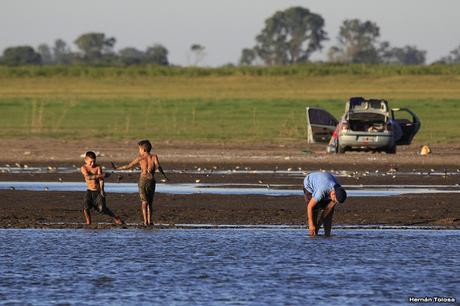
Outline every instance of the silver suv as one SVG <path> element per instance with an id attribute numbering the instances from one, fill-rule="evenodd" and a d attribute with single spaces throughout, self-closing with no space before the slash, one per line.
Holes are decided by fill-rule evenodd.
<path id="1" fill-rule="evenodd" d="M 346 103 L 345 112 L 340 121 L 333 117 L 329 112 L 317 107 L 307 107 L 306 111 L 307 117 L 307 131 L 308 135 L 307 140 L 308 143 L 328 143 L 327 151 L 333 153 L 343 153 L 346 151 L 355 149 L 364 150 L 384 151 L 391 154 L 396 153 L 396 145 L 407 145 L 411 143 L 413 138 L 420 128 L 420 121 L 416 115 L 410 110 L 405 108 L 389 109 L 387 100 L 377 99 L 367 99 L 360 97 L 352 97 Z"/>

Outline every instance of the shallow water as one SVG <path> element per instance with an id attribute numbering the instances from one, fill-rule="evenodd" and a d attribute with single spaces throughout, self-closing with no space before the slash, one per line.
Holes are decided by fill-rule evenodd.
<path id="1" fill-rule="evenodd" d="M 204 168 L 188 169 L 168 169 L 167 173 L 195 175 L 236 175 L 241 174 L 248 175 L 252 174 L 259 175 L 274 175 L 285 176 L 304 177 L 307 173 L 317 171 L 324 171 L 321 169 L 294 169 L 290 168 L 286 169 L 263 170 L 237 167 L 232 169 L 208 169 Z M 402 177 L 423 176 L 460 176 L 460 169 L 452 170 L 447 169 L 439 170 L 441 169 L 420 170 L 414 169 L 411 171 L 398 171 L 393 168 L 388 171 L 382 171 L 376 170 L 372 172 L 368 171 L 333 170 L 329 171 L 338 177 L 371 177 L 394 176 Z M 77 165 L 56 167 L 51 166 L 45 167 L 37 167 L 25 165 L 13 166 L 10 165 L 0 166 L 0 173 L 24 174 L 31 173 L 39 174 L 48 173 L 60 173 L 64 174 L 75 173 L 81 173 Z M 114 170 L 103 168 L 106 172 L 113 173 L 140 173 L 140 169 L 130 170 Z"/>
<path id="2" fill-rule="evenodd" d="M 253 195 L 276 196 L 303 196 L 303 192 L 299 186 L 287 185 L 274 185 L 269 188 L 263 185 L 247 184 L 186 184 L 163 184 L 159 183 L 156 188 L 156 192 L 160 193 L 175 194 L 206 194 L 229 195 Z M 460 186 L 438 185 L 428 186 L 424 185 L 398 186 L 387 185 L 383 186 L 373 185 L 344 185 L 347 189 L 348 196 L 353 197 L 388 196 L 394 196 L 406 194 L 458 193 L 460 193 Z M 0 190 L 11 189 L 17 190 L 40 191 L 86 191 L 86 184 L 83 182 L 23 182 L 5 181 L 0 183 Z M 138 193 L 138 187 L 136 183 L 105 183 L 105 190 L 110 193 Z"/>
<path id="3" fill-rule="evenodd" d="M 304 229 L 237 229 L 139 230 L 74 230 L 0 229 L 0 300 L 5 304 L 102 304 L 171 304 L 184 305 L 197 304 L 214 305 L 219 304 L 242 305 L 280 304 L 299 305 L 313 304 L 344 305 L 391 305 L 407 303 L 409 296 L 445 296 L 460 298 L 458 254 L 460 231 L 408 230 L 336 230 L 332 238 L 308 238 Z"/>

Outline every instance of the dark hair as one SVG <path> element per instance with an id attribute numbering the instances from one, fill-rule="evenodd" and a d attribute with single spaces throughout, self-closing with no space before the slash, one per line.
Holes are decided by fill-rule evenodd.
<path id="1" fill-rule="evenodd" d="M 143 148 L 144 151 L 149 152 L 151 151 L 152 147 L 152 146 L 149 140 L 142 140 L 138 142 L 138 146 L 142 148 Z"/>
<path id="2" fill-rule="evenodd" d="M 95 152 L 91 151 L 87 151 L 85 154 L 85 157 L 88 157 L 95 160 L 96 159 L 96 155 Z"/>
<path id="3" fill-rule="evenodd" d="M 334 187 L 337 200 L 339 203 L 343 203 L 347 198 L 347 194 L 344 188 L 339 185 L 337 185 Z"/>

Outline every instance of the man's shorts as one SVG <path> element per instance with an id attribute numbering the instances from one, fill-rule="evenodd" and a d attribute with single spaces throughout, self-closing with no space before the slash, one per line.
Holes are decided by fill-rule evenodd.
<path id="1" fill-rule="evenodd" d="M 105 197 L 101 195 L 100 191 L 97 191 L 87 190 L 84 199 L 83 203 L 85 211 L 86 210 L 91 210 L 93 209 L 101 213 L 105 211 L 106 209 Z"/>
<path id="2" fill-rule="evenodd" d="M 141 202 L 147 202 L 149 206 L 153 204 L 153 200 L 156 186 L 156 183 L 153 177 L 152 177 L 141 175 L 141 176 L 138 183 L 139 191 L 140 198 Z"/>
<path id="3" fill-rule="evenodd" d="M 321 210 L 326 208 L 326 207 L 330 202 L 330 200 L 326 199 L 325 199 L 318 202 L 313 209 L 313 211 Z M 307 205 L 308 203 L 312 197 L 312 194 L 309 192 L 304 188 L 303 189 L 304 193 L 306 197 Z"/>

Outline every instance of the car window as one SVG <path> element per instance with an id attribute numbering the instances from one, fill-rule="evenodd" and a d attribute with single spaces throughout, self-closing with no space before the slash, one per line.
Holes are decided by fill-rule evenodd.
<path id="1" fill-rule="evenodd" d="M 328 126 L 334 125 L 334 127 L 337 123 L 337 120 L 331 115 L 327 112 L 323 110 L 319 109 L 309 109 L 309 119 L 311 124 L 326 125 L 330 125 Z"/>

